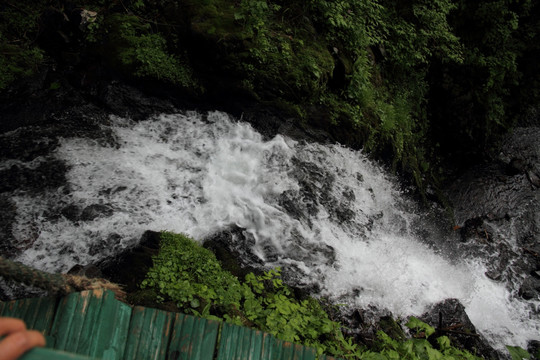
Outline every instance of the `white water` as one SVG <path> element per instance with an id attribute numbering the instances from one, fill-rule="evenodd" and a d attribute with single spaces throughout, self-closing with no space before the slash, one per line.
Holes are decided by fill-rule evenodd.
<path id="1" fill-rule="evenodd" d="M 504 284 L 491 281 L 484 274 L 486 269 L 480 260 L 447 258 L 417 239 L 412 225 L 423 222 L 411 204 L 403 198 L 389 177 L 362 154 L 341 147 L 299 143 L 280 136 L 266 142 L 248 124 L 232 122 L 226 114 L 216 112 L 204 117 L 198 114 L 168 115 L 137 123 L 118 118 L 113 119 L 113 128 L 119 147 L 106 147 L 87 139 L 65 139 L 55 155 L 69 164 L 71 169 L 68 174 L 69 186 L 38 198 L 19 193 L 14 196 L 18 211 L 14 234 L 18 243 L 29 247 L 17 260 L 50 271 L 66 271 L 77 263 L 86 264 L 134 244 L 145 230 L 182 232 L 200 240 L 232 225 L 239 225 L 254 242 L 252 251 L 272 266 L 281 266 L 297 271 L 301 283 L 319 283 L 322 294 L 339 301 L 362 306 L 373 305 L 390 310 L 397 316 L 420 315 L 429 305 L 448 298 L 459 298 L 476 327 L 497 347 L 508 344 L 526 347 L 526 340 L 539 339 L 540 320 L 531 316 L 531 304 L 516 299 Z M 72 221 L 61 215 L 63 208 L 73 204 L 81 209 L 94 204 L 108 205 L 114 213 L 88 221 Z M 292 206 L 304 213 L 293 217 L 286 209 Z M 350 209 L 345 219 L 335 212 Z M 298 171 L 297 163 L 307 165 L 308 170 Z M 304 195 L 307 188 L 313 198 Z"/>

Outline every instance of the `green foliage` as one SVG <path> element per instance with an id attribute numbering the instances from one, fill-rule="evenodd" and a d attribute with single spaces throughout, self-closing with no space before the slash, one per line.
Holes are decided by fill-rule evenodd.
<path id="1" fill-rule="evenodd" d="M 270 270 L 261 275 L 249 273 L 242 282 L 223 269 L 213 254 L 200 246 L 186 236 L 163 232 L 160 252 L 154 259 L 154 265 L 149 271 L 141 287 L 157 292 L 159 300 L 174 300 L 182 311 L 212 319 L 220 319 L 240 325 L 253 327 L 272 334 L 282 340 L 298 343 L 315 348 L 319 354 L 327 354 L 346 359 L 430 359 L 479 359 L 467 352 L 452 347 L 448 338 L 443 336 L 436 339 L 438 347 L 434 348 L 427 340 L 435 331 L 432 327 L 415 318 L 410 319 L 406 325 L 417 332 L 417 338 L 406 340 L 394 340 L 383 332 L 378 333 L 379 342 L 376 348 L 368 350 L 354 343 L 352 339 L 344 337 L 339 324 L 331 319 L 318 301 L 312 298 L 297 299 L 289 287 L 284 284 L 281 278 L 279 269 Z"/>
<path id="2" fill-rule="evenodd" d="M 281 281 L 279 269 L 269 271 L 259 276 L 249 273 L 243 283 L 224 270 L 211 252 L 199 246 L 186 236 L 163 232 L 160 252 L 154 259 L 154 265 L 149 271 L 142 284 L 143 288 L 155 289 L 160 295 L 161 300 L 168 299 L 175 301 L 182 311 L 212 319 L 219 318 L 240 325 L 249 325 L 268 332 L 283 340 L 297 342 L 317 348 L 320 352 L 333 350 L 338 351 L 341 347 L 324 339 L 329 338 L 345 341 L 339 329 L 339 324 L 330 320 L 319 303 L 315 299 L 296 300 L 290 289 Z"/>
<path id="3" fill-rule="evenodd" d="M 534 11 L 538 14 L 539 8 L 538 2 L 497 0 L 467 1 L 456 1 L 457 7 L 451 20 L 455 34 L 459 37 L 463 45 L 464 61 L 457 66 L 442 65 L 439 70 L 434 72 L 433 81 L 442 85 L 440 91 L 433 100 L 433 108 L 438 110 L 431 119 L 435 135 L 441 142 L 443 151 L 462 158 L 479 157 L 492 150 L 499 136 L 508 130 L 515 122 L 517 114 L 522 111 L 525 104 L 537 103 L 540 98 L 538 90 L 538 71 L 529 67 L 532 54 L 539 51 L 537 37 L 540 30 L 537 21 L 532 20 Z"/>
<path id="4" fill-rule="evenodd" d="M 23 0 L 16 3 L 18 4 L 7 3 L 0 6 L 0 91 L 16 80 L 28 76 L 35 73 L 44 60 L 44 56 L 43 51 L 36 46 L 35 39 L 39 24 L 38 23 L 40 12 L 46 5 L 41 1 L 31 2 L 28 0 Z"/>
<path id="5" fill-rule="evenodd" d="M 110 46 L 116 59 L 123 68 L 129 69 L 132 74 L 138 77 L 162 80 L 184 87 L 196 87 L 191 68 L 185 59 L 178 55 L 171 54 L 167 48 L 167 40 L 161 35 L 153 32 L 150 24 L 142 22 L 137 16 L 114 14 L 107 17 L 104 25 L 111 41 Z M 96 26 L 100 23 L 95 21 Z"/>
<path id="6" fill-rule="evenodd" d="M 414 360 L 426 359 L 431 360 L 475 360 L 481 358 L 471 354 L 467 351 L 461 350 L 451 346 L 450 341 L 447 336 L 441 336 L 435 340 L 439 348 L 434 348 L 427 339 L 419 339 L 415 338 L 404 341 L 398 341 L 391 338 L 383 332 L 378 332 L 379 343 L 377 351 L 368 351 L 362 355 L 361 359 L 370 360 L 397 360 L 399 359 Z"/>
<path id="7" fill-rule="evenodd" d="M 439 162 L 446 156 L 461 161 L 475 155 L 484 155 L 504 131 L 511 127 L 520 109 L 540 101 L 540 73 L 536 62 L 540 52 L 539 31 L 540 2 L 530 0 L 369 0 L 290 0 L 182 0 L 88 0 L 82 8 L 98 13 L 87 25 L 82 36 L 69 44 L 81 47 L 73 52 L 100 53 L 103 61 L 128 76 L 165 82 L 199 93 L 204 85 L 219 93 L 238 93 L 280 108 L 299 118 L 325 127 L 342 142 L 362 148 L 392 165 L 394 170 L 414 179 L 418 188 L 423 189 L 426 183 L 436 184 L 440 174 Z M 48 10 L 63 15 L 67 4 L 64 0 L 18 0 L 0 5 L 0 90 L 19 78 L 32 74 L 44 61 L 44 53 L 36 44 L 43 27 L 40 18 Z M 51 55 L 62 57 L 62 51 Z"/>
<path id="8" fill-rule="evenodd" d="M 416 331 L 418 335 L 419 334 L 422 334 L 422 337 L 428 338 L 430 336 L 435 333 L 435 329 L 429 325 L 421 321 L 415 317 L 410 317 L 409 320 L 406 325 L 409 328 Z"/>
<path id="9" fill-rule="evenodd" d="M 153 259 L 154 265 L 147 274 L 147 278 L 143 281 L 142 286 L 156 289 L 161 295 L 173 300 L 181 308 L 188 312 L 193 312 L 200 307 L 201 302 L 215 306 L 225 306 L 239 304 L 241 298 L 242 288 L 237 278 L 222 269 L 220 264 L 212 253 L 198 245 L 186 236 L 163 232 L 161 236 L 161 249 L 159 255 Z"/>
<path id="10" fill-rule="evenodd" d="M 24 48 L 19 46 L 11 45 L 3 41 L 2 35 L 0 32 L 0 90 L 5 88 L 16 79 L 28 76 L 35 72 L 44 59 L 43 53 L 38 47 Z"/>
<path id="11" fill-rule="evenodd" d="M 247 45 L 247 51 L 239 55 L 239 63 L 246 76 L 247 84 L 259 94 L 270 99 L 291 99 L 302 104 L 310 103 L 324 91 L 326 84 L 332 73 L 334 62 L 324 43 L 313 41 L 314 31 L 308 27 L 299 29 L 285 21 L 285 15 L 289 9 L 285 9 L 280 5 L 271 3 L 265 0 L 259 1 L 242 0 L 234 13 L 234 19 L 241 29 L 240 36 Z"/>
<path id="12" fill-rule="evenodd" d="M 530 359 L 531 355 L 525 350 L 520 347 L 506 346 L 506 347 L 510 354 L 512 358 L 512 360 L 517 360 Z"/>

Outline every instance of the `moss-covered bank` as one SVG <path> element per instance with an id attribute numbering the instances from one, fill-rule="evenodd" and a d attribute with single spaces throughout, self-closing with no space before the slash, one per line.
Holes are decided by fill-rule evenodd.
<path id="1" fill-rule="evenodd" d="M 487 155 L 500 135 L 512 125 L 526 106 L 538 104 L 540 72 L 536 61 L 539 55 L 538 26 L 539 4 L 531 0 L 447 0 L 398 2 L 390 0 L 289 1 L 269 0 L 122 0 L 21 0 L 16 2 L 8 0 L 0 4 L 0 89 L 6 89 L 18 79 L 46 67 L 64 71 L 71 81 L 81 86 L 91 86 L 93 76 L 111 76 L 134 80 L 143 86 L 173 90 L 178 94 L 202 98 L 224 107 L 244 101 L 270 106 L 304 124 L 324 128 L 336 140 L 357 148 L 362 147 L 407 177 L 423 192 L 430 186 L 436 190 L 446 171 L 479 160 Z"/>

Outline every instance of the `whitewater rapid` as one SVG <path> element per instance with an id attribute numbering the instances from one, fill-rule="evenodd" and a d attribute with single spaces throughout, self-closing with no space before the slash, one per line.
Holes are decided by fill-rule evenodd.
<path id="1" fill-rule="evenodd" d="M 520 300 L 511 285 L 493 281 L 485 277 L 486 267 L 483 260 L 448 255 L 427 243 L 443 243 L 445 239 L 420 240 L 417 227 L 426 222 L 415 206 L 400 193 L 392 178 L 360 152 L 335 145 L 313 144 L 278 136 L 266 141 L 248 124 L 235 121 L 224 113 L 212 112 L 207 114 L 190 113 L 158 116 L 141 122 L 115 117 L 111 119 L 111 128 L 117 146 L 113 146 L 82 138 L 64 139 L 54 155 L 69 167 L 66 186 L 37 196 L 22 192 L 12 195 L 17 211 L 13 233 L 16 244 L 25 244 L 26 249 L 16 260 L 49 271 L 66 271 L 74 265 L 91 263 L 135 244 L 145 230 L 182 232 L 199 241 L 232 226 L 242 228 L 251 251 L 269 267 L 280 266 L 295 274 L 298 284 L 319 284 L 321 296 L 327 296 L 337 302 L 363 307 L 370 305 L 390 310 L 397 317 L 420 315 L 428 306 L 448 298 L 459 298 L 475 326 L 498 348 L 506 344 L 526 346 L 527 340 L 539 339 L 540 320 L 533 315 L 539 304 Z M 71 215 L 86 209 L 99 209 L 95 215 L 85 217 Z"/>

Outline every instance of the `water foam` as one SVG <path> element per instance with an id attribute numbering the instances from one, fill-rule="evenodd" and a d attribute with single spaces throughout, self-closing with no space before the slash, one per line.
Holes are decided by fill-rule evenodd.
<path id="1" fill-rule="evenodd" d="M 539 339 L 540 321 L 530 318 L 532 304 L 517 300 L 506 287 L 485 277 L 482 261 L 449 259 L 416 238 L 414 226 L 422 221 L 382 169 L 371 162 L 361 153 L 338 146 L 327 146 L 297 142 L 281 136 L 266 141 L 247 124 L 232 121 L 226 114 L 215 112 L 204 116 L 193 113 L 162 116 L 138 123 L 119 118 L 112 118 L 113 130 L 119 146 L 107 147 L 87 139 L 65 139 L 55 155 L 70 167 L 66 186 L 39 198 L 17 193 L 14 198 L 18 211 L 14 235 L 27 248 L 18 260 L 51 271 L 65 271 L 77 263 L 89 263 L 134 244 L 145 230 L 166 230 L 186 233 L 199 240 L 234 224 L 243 228 L 253 241 L 251 250 L 270 265 L 296 268 L 304 283 L 319 283 L 322 295 L 360 306 L 373 305 L 388 309 L 398 316 L 420 315 L 428 305 L 449 298 L 458 298 L 465 306 L 474 324 L 495 343 L 525 346 L 528 339 Z M 69 207 L 81 210 L 96 205 L 105 206 L 112 211 L 90 219 L 71 219 L 64 214 Z"/>

